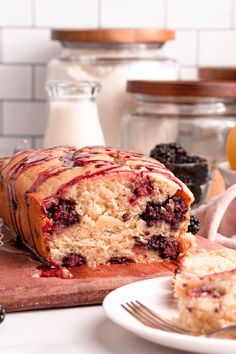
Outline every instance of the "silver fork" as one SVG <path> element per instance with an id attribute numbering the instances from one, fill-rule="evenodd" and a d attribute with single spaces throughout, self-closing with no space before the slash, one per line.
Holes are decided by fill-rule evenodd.
<path id="1" fill-rule="evenodd" d="M 218 329 L 215 330 L 203 335 L 198 334 L 184 328 L 172 321 L 164 318 L 137 300 L 134 300 L 121 305 L 125 310 L 139 321 L 149 327 L 160 329 L 167 331 L 174 331 L 174 332 L 188 335 L 192 335 L 196 336 L 196 335 L 208 337 L 217 337 L 228 338 L 236 337 L 236 324 Z"/>

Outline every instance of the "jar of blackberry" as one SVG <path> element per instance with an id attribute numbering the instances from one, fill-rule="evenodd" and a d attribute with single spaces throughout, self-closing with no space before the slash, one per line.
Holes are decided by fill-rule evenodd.
<path id="1" fill-rule="evenodd" d="M 213 160 L 208 157 L 188 154 L 188 153 L 182 146 L 177 143 L 173 142 L 174 143 L 162 144 L 158 144 L 151 150 L 150 155 L 153 158 L 163 163 L 166 167 L 174 173 L 176 177 L 186 184 L 193 194 L 195 199 L 192 205 L 193 208 L 197 207 L 203 203 L 207 198 L 209 188 L 214 168 Z"/>
<path id="2" fill-rule="evenodd" d="M 128 148 L 135 149 L 147 154 L 158 144 L 164 143 L 177 142 L 190 154 L 195 155 L 203 155 L 218 161 L 225 160 L 225 146 L 226 138 L 231 127 L 235 125 L 236 121 L 236 82 L 210 81 L 153 81 L 133 80 L 127 82 L 127 91 L 136 98 L 136 108 L 124 116 L 122 123 L 122 148 Z"/>

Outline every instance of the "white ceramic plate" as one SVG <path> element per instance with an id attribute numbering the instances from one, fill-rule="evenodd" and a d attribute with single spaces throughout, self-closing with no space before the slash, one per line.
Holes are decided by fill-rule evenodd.
<path id="1" fill-rule="evenodd" d="M 111 320 L 117 324 L 141 337 L 153 342 L 160 344 L 167 347 L 188 351 L 191 353 L 232 354 L 236 354 L 236 340 L 221 339 L 217 339 L 200 337 L 196 337 L 179 334 L 172 332 L 168 332 L 157 329 L 149 328 L 138 321 L 122 308 L 120 304 L 133 300 L 138 300 L 148 306 L 159 314 L 169 318 L 177 318 L 177 314 L 176 303 L 172 297 L 171 282 L 172 277 L 160 277 L 152 279 L 135 282 L 117 289 L 108 294 L 104 300 L 103 305 L 106 314 Z"/>

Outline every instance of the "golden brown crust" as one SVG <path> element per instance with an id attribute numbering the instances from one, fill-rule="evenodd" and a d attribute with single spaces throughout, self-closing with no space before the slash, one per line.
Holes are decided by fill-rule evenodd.
<path id="1" fill-rule="evenodd" d="M 44 212 L 43 205 L 46 199 L 56 195 L 60 197 L 64 195 L 73 185 L 78 184 L 85 179 L 114 174 L 129 174 L 136 176 L 151 176 L 161 185 L 169 184 L 171 188 L 176 189 L 189 207 L 193 200 L 193 196 L 186 186 L 159 162 L 142 154 L 116 149 L 100 147 L 88 147 L 78 150 L 76 148 L 68 146 L 63 146 L 50 149 L 40 149 L 28 150 L 17 153 L 10 159 L 2 159 L 0 163 L 0 215 L 8 227 L 20 235 L 26 243 L 45 259 L 49 259 L 49 250 L 45 237 L 44 230 L 47 225 L 48 220 L 47 216 Z M 182 235 L 187 229 L 189 214 L 180 232 Z"/>

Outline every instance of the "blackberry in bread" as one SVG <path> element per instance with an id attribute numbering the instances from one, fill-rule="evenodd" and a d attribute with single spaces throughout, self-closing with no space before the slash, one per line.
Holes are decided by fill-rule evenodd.
<path id="1" fill-rule="evenodd" d="M 178 300 L 179 316 L 179 320 L 182 326 L 198 333 L 204 333 L 236 323 L 236 251 L 229 249 L 221 249 L 187 256 L 184 260 L 180 270 L 176 275 L 174 281 L 174 293 Z"/>
<path id="2" fill-rule="evenodd" d="M 100 264 L 116 264 L 137 262 L 141 263 L 156 262 L 166 258 L 174 260 L 185 254 L 192 244 L 193 238 L 190 234 L 186 234 L 190 216 L 190 206 L 194 198 L 187 187 L 159 162 L 140 153 L 106 147 L 88 147 L 78 150 L 73 147 L 63 146 L 50 149 L 36 149 L 19 152 L 9 159 L 2 159 L 0 166 L 0 215 L 8 227 L 21 237 L 24 243 L 49 264 L 56 266 L 79 266 L 85 264 L 92 266 Z"/>

